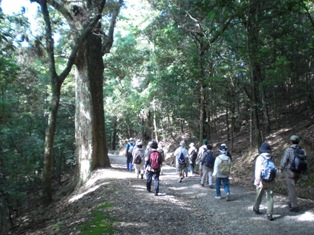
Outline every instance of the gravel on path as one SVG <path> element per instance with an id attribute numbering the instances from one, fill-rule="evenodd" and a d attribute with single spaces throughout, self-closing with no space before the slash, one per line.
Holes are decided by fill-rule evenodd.
<path id="1" fill-rule="evenodd" d="M 286 202 L 286 197 L 282 195 L 274 195 L 274 220 L 269 222 L 266 218 L 266 199 L 264 198 L 260 209 L 263 214 L 257 215 L 252 211 L 252 207 L 255 196 L 255 191 L 233 186 L 231 182 L 231 201 L 226 201 L 223 196 L 221 200 L 215 199 L 215 189 L 200 186 L 198 176 L 190 176 L 184 179 L 182 183 L 178 183 L 178 177 L 173 166 L 163 166 L 163 173 L 160 177 L 160 192 L 158 196 L 146 191 L 145 180 L 137 179 L 134 173 L 127 172 L 124 168 L 124 158 L 120 157 L 112 157 L 113 166 L 112 170 L 119 169 L 120 174 L 124 175 L 125 179 L 122 181 L 123 187 L 118 194 L 119 207 L 113 209 L 110 213 L 113 217 L 118 218 L 119 222 L 114 224 L 119 230 L 114 234 L 176 234 L 180 235 L 187 234 L 274 234 L 314 234 L 314 205 L 313 201 L 307 200 L 299 200 L 301 210 L 297 213 L 289 212 Z"/>

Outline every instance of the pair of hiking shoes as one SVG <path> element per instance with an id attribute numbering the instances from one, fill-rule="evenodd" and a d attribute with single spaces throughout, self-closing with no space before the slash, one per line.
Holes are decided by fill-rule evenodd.
<path id="1" fill-rule="evenodd" d="M 230 193 L 227 193 L 225 199 L 227 200 L 225 201 L 230 201 Z M 221 196 L 215 196 L 215 200 L 216 199 L 220 200 L 221 198 Z"/>
<path id="2" fill-rule="evenodd" d="M 147 190 L 148 193 L 152 193 L 152 191 L 151 190 Z M 154 195 L 157 196 L 158 196 L 158 192 L 155 192 Z"/>
<path id="3" fill-rule="evenodd" d="M 272 216 L 272 214 L 268 213 L 267 216 L 267 220 L 272 221 L 274 220 Z M 263 214 L 258 210 L 256 210 L 253 206 L 253 209 L 254 213 L 258 215 Z"/>

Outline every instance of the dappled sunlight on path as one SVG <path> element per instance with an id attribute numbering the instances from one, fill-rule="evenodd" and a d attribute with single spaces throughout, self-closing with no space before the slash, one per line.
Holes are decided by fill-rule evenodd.
<path id="1" fill-rule="evenodd" d="M 126 171 L 125 156 L 111 156 L 111 168 L 98 170 L 94 172 L 89 180 L 69 201 L 73 203 L 99 195 L 98 200 L 109 200 L 114 202 L 115 206 L 109 214 L 119 221 L 113 224 L 119 230 L 114 234 L 255 234 L 307 234 L 314 229 L 314 202 L 300 199 L 301 210 L 298 214 L 289 212 L 286 203 L 286 197 L 281 195 L 275 195 L 274 214 L 274 221 L 266 221 L 266 200 L 263 201 L 260 208 L 262 215 L 255 215 L 252 210 L 255 194 L 254 190 L 249 190 L 231 185 L 231 201 L 224 200 L 224 194 L 222 189 L 222 200 L 215 199 L 215 189 L 200 186 L 198 175 L 185 177 L 182 183 L 178 182 L 178 176 L 174 167 L 165 165 L 160 176 L 160 190 L 158 196 L 146 192 L 146 180 L 137 178 L 134 172 Z"/>

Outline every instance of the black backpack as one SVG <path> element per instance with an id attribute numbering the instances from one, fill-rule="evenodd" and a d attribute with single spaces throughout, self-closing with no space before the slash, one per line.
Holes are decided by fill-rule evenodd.
<path id="1" fill-rule="evenodd" d="M 215 158 L 212 151 L 208 150 L 206 150 L 205 149 L 204 154 L 206 154 L 204 158 L 204 162 L 206 166 L 212 168 L 214 166 Z"/>
<path id="2" fill-rule="evenodd" d="M 194 148 L 191 154 L 191 161 L 194 162 L 195 162 L 197 157 L 197 153 L 195 149 Z"/>
<path id="3" fill-rule="evenodd" d="M 179 157 L 178 162 L 180 165 L 185 165 L 185 158 L 183 152 L 181 152 Z"/>
<path id="4" fill-rule="evenodd" d="M 142 149 L 137 149 L 135 153 L 135 157 L 134 162 L 136 164 L 141 164 L 142 160 L 144 157 L 144 150 Z"/>
<path id="5" fill-rule="evenodd" d="M 305 152 L 301 147 L 297 146 L 294 149 L 293 147 L 294 153 L 294 157 L 290 167 L 291 171 L 298 173 L 305 173 L 307 170 L 307 164 Z"/>

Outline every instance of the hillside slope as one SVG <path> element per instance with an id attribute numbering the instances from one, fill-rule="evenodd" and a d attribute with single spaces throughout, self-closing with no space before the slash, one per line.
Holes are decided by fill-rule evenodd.
<path id="1" fill-rule="evenodd" d="M 308 165 L 309 171 L 299 181 L 297 185 L 298 196 L 314 200 L 314 170 L 313 172 L 314 164 L 313 158 L 314 152 L 314 114 L 309 112 L 305 112 L 301 114 L 293 114 L 287 115 L 280 121 L 280 127 L 276 128 L 276 124 L 273 124 L 273 129 L 270 134 L 264 140 L 269 142 L 272 148 L 275 164 L 278 166 L 285 149 L 290 145 L 289 139 L 291 135 L 296 134 L 301 138 L 300 145 L 301 146 L 306 149 L 307 153 Z M 257 148 L 250 148 L 248 145 L 248 134 L 242 131 L 235 139 L 233 153 L 235 161 L 234 160 L 233 175 L 237 184 L 245 186 L 252 186 L 252 180 L 254 172 L 254 158 L 258 153 Z M 277 179 L 277 183 L 275 191 L 283 194 L 287 194 L 287 192 L 283 177 L 279 176 Z"/>
<path id="2" fill-rule="evenodd" d="M 313 159 L 314 153 L 314 113 L 310 110 L 305 108 L 298 112 L 292 112 L 284 114 L 277 120 L 272 120 L 270 134 L 263 140 L 269 142 L 272 148 L 275 164 L 278 166 L 285 149 L 289 146 L 289 139 L 291 135 L 296 134 L 301 138 L 300 146 L 304 147 L 307 152 L 309 169 L 306 175 L 300 179 L 297 186 L 298 194 L 300 197 L 314 200 L 314 170 L 314 163 Z M 249 136 L 249 126 L 244 126 L 241 130 L 234 134 L 233 145 L 231 147 L 231 141 L 227 141 L 226 129 L 224 125 L 225 117 L 226 116 L 222 115 L 214 122 L 218 123 L 218 132 L 213 135 L 218 137 L 210 140 L 210 144 L 212 144 L 216 154 L 221 143 L 226 143 L 233 157 L 234 162 L 232 170 L 233 183 L 242 187 L 253 188 L 254 164 L 254 160 L 258 152 L 258 147 L 250 147 Z M 167 157 L 167 164 L 171 163 L 174 150 L 178 147 L 182 134 L 177 134 L 178 138 L 177 143 L 173 142 L 168 142 L 164 144 Z M 279 176 L 277 179 L 276 192 L 283 194 L 287 194 L 287 192 L 283 177 Z M 196 141 L 188 137 L 185 140 L 187 145 L 191 142 L 197 143 Z M 190 136 L 187 132 L 184 136 Z"/>

